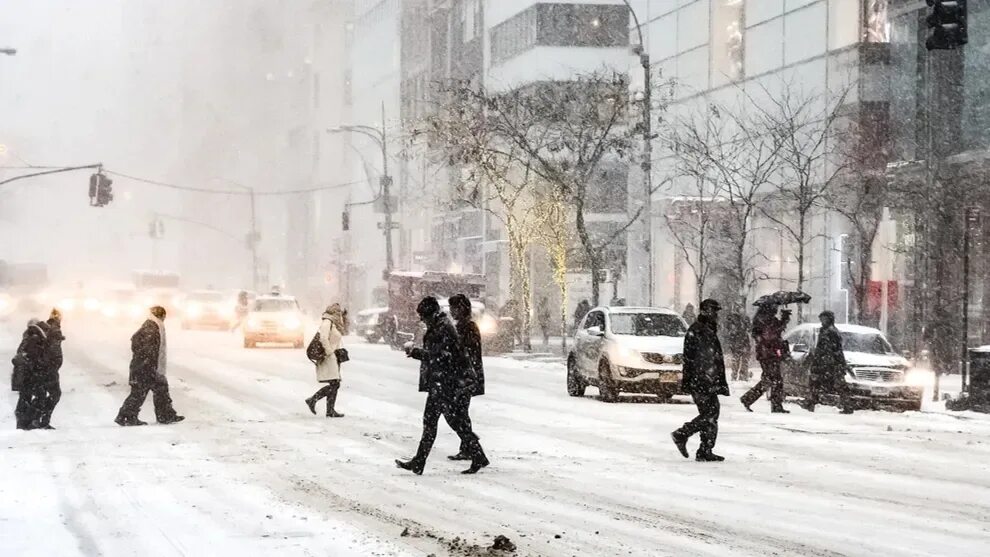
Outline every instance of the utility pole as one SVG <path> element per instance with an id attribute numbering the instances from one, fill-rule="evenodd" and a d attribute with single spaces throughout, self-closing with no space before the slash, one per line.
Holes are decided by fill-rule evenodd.
<path id="1" fill-rule="evenodd" d="M 643 206 L 641 209 L 640 222 L 642 247 L 646 261 L 647 305 L 654 306 L 655 287 L 654 264 L 652 249 L 653 240 L 652 215 L 652 143 L 653 139 L 652 124 L 652 72 L 650 55 L 647 51 L 642 32 L 642 28 L 638 16 L 628 0 L 623 0 L 633 19 L 638 37 L 638 45 L 634 47 L 633 52 L 637 55 L 643 71 L 644 81 L 644 87 L 640 101 L 642 105 L 641 110 L 642 121 L 640 125 L 643 140 L 642 159 L 640 166 L 643 173 Z M 631 268 L 631 262 L 626 264 Z"/>
<path id="2" fill-rule="evenodd" d="M 960 393 L 967 393 L 968 366 L 969 354 L 968 348 L 969 330 L 969 309 L 970 287 L 969 281 L 970 267 L 971 228 L 979 223 L 980 215 L 978 207 L 967 207 L 965 211 L 964 227 L 963 266 L 963 291 L 962 340 L 961 345 L 962 353 L 960 374 L 961 384 Z"/>
<path id="3" fill-rule="evenodd" d="M 335 133 L 352 132 L 361 134 L 373 140 L 380 149 L 382 160 L 382 173 L 380 180 L 382 205 L 384 214 L 384 221 L 381 225 L 385 238 L 386 257 L 385 266 L 386 277 L 394 268 L 392 232 L 396 226 L 393 219 L 393 210 L 391 196 L 391 188 L 393 180 L 388 171 L 388 156 L 387 143 L 388 139 L 386 126 L 384 101 L 381 105 L 382 124 L 380 128 L 364 125 L 344 125 L 327 129 L 327 133 Z"/>

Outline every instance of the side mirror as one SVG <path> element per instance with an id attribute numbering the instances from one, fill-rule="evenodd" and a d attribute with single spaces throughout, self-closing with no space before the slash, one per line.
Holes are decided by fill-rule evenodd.
<path id="1" fill-rule="evenodd" d="M 598 337 L 604 337 L 605 335 L 600 326 L 594 326 L 589 328 L 585 331 L 591 336 Z"/>
<path id="2" fill-rule="evenodd" d="M 809 349 L 808 345 L 803 343 L 798 343 L 793 346 L 792 349 L 793 352 L 807 353 Z"/>

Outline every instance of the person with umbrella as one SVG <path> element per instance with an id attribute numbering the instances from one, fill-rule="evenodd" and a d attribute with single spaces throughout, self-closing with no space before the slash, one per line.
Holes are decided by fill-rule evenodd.
<path id="1" fill-rule="evenodd" d="M 791 311 L 787 309 L 781 310 L 779 319 L 777 313 L 779 306 L 790 303 L 810 301 L 810 297 L 802 293 L 779 292 L 760 298 L 754 303 L 758 309 L 753 319 L 751 332 L 755 343 L 756 357 L 761 366 L 762 372 L 759 382 L 739 399 L 747 411 L 752 411 L 751 407 L 765 392 L 770 391 L 771 413 L 790 413 L 783 408 L 784 388 L 781 364 L 789 355 L 787 344 L 783 339 L 783 335 L 790 321 Z"/>

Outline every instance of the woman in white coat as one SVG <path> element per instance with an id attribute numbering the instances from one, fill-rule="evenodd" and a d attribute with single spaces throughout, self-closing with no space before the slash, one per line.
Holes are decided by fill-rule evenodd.
<path id="1" fill-rule="evenodd" d="M 323 314 L 319 332 L 319 338 L 325 351 L 326 356 L 316 367 L 317 381 L 326 384 L 311 397 L 306 399 L 306 403 L 312 413 L 316 415 L 316 404 L 321 398 L 327 397 L 326 416 L 332 418 L 344 417 L 344 415 L 335 411 L 335 403 L 341 380 L 340 367 L 335 352 L 342 347 L 342 337 L 347 331 L 346 314 L 339 304 L 334 304 L 326 308 Z"/>

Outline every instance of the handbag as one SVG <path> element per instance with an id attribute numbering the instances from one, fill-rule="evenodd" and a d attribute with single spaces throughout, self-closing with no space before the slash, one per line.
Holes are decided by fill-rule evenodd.
<path id="1" fill-rule="evenodd" d="M 349 354 L 346 348 L 339 348 L 334 351 L 334 354 L 337 360 L 338 365 L 343 363 L 349 361 Z"/>

